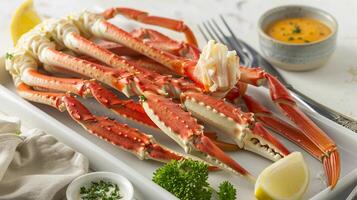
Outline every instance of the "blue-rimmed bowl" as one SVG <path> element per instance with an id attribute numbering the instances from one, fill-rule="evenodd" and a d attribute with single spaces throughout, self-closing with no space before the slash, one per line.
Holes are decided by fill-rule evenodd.
<path id="1" fill-rule="evenodd" d="M 336 48 L 336 42 L 338 25 L 336 19 L 331 14 L 319 9 L 311 7 L 299 5 L 289 5 L 274 8 L 268 11 L 261 16 L 258 23 L 259 35 L 259 40 L 260 46 L 263 56 L 275 66 L 288 70 L 295 71 L 302 71 L 314 69 L 323 66 L 328 60 Z M 331 34 L 322 40 L 310 43 L 296 44 L 279 41 L 269 36 L 266 32 L 267 27 L 276 21 L 288 18 L 297 18 L 299 17 L 304 17 L 316 19 L 328 26 L 331 30 Z"/>

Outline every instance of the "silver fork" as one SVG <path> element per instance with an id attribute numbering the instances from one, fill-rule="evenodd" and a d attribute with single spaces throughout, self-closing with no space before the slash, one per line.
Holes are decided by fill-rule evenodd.
<path id="1" fill-rule="evenodd" d="M 220 18 L 224 26 L 222 29 L 214 19 L 208 20 L 203 22 L 202 26 L 197 26 L 207 42 L 210 39 L 214 39 L 228 46 L 228 48 L 236 50 L 240 58 L 240 62 L 243 66 L 250 67 L 263 67 L 265 71 L 275 76 L 282 82 L 285 87 L 289 89 L 296 100 L 302 104 L 305 108 L 313 112 L 318 113 L 331 120 L 357 133 L 357 121 L 317 102 L 305 95 L 296 89 L 286 81 L 278 71 L 267 61 L 254 49 L 249 45 L 243 41 L 237 38 L 232 30 L 229 26 L 227 22 L 221 14 Z M 224 32 L 223 29 L 228 29 L 229 35 Z"/>
<path id="2" fill-rule="evenodd" d="M 229 33 L 229 35 L 226 34 L 214 19 L 208 20 L 203 22 L 201 26 L 197 26 L 207 42 L 209 39 L 213 39 L 226 45 L 230 49 L 235 49 L 238 54 L 240 58 L 240 63 L 245 66 L 251 67 L 253 63 L 253 56 L 238 40 L 222 15 L 221 14 L 220 18 L 225 26 Z"/>

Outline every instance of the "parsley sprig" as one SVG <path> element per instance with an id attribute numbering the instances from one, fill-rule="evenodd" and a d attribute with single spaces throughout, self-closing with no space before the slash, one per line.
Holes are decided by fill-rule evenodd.
<path id="1" fill-rule="evenodd" d="M 5 58 L 9 60 L 12 60 L 14 56 L 13 55 L 13 54 L 7 52 L 5 55 Z"/>
<path id="2" fill-rule="evenodd" d="M 233 186 L 232 184 L 227 181 L 223 181 L 219 186 L 219 189 L 218 196 L 220 200 L 235 200 L 236 198 L 236 190 Z"/>
<path id="3" fill-rule="evenodd" d="M 180 199 L 183 200 L 203 200 L 210 199 L 213 192 L 217 192 L 212 188 L 211 188 L 208 182 L 208 165 L 202 162 L 189 159 L 177 161 L 175 160 L 171 161 L 162 167 L 156 170 L 152 179 L 153 181 Z M 234 188 L 230 183 L 226 181 L 220 185 L 218 194 L 219 200 L 235 200 L 235 194 L 236 190 Z"/>
<path id="4" fill-rule="evenodd" d="M 140 101 L 146 101 L 147 99 L 144 95 L 140 95 L 139 98 Z"/>
<path id="5" fill-rule="evenodd" d="M 296 25 L 295 25 L 293 30 L 292 31 L 293 34 L 296 34 L 301 33 L 301 29 L 300 26 Z"/>

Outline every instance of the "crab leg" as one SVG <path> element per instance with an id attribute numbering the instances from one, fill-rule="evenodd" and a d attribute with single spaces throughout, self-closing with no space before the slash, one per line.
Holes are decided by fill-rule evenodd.
<path id="1" fill-rule="evenodd" d="M 265 74 L 270 90 L 271 98 L 291 121 L 293 121 L 297 126 L 305 135 L 308 138 L 324 153 L 320 155 L 320 160 L 322 160 L 328 178 L 328 182 L 330 186 L 334 187 L 337 183 L 340 173 L 340 164 L 339 153 L 336 144 L 310 119 L 297 107 L 296 103 L 293 98 L 290 94 L 288 90 L 278 81 L 278 79 L 269 74 Z"/>
<path id="2" fill-rule="evenodd" d="M 262 122 L 270 128 L 276 131 L 303 148 L 316 158 L 322 161 L 328 180 L 329 185 L 333 188 L 336 184 L 338 180 L 340 172 L 340 161 L 337 147 L 333 141 L 310 119 L 298 108 L 295 101 L 286 88 L 282 85 L 278 79 L 258 68 L 252 69 L 241 67 L 242 76 L 243 78 L 237 87 L 242 87 L 243 89 L 234 90 L 227 95 L 231 101 L 240 96 L 243 98 L 249 110 L 256 114 L 256 119 Z M 284 122 L 275 116 L 263 106 L 261 105 L 251 97 L 245 95 L 245 87 L 243 81 L 249 84 L 258 86 L 262 83 L 267 82 L 270 90 L 271 98 L 289 119 L 294 122 L 299 129 L 296 128 Z"/>
<path id="3" fill-rule="evenodd" d="M 320 160 L 323 153 L 307 136 L 305 136 L 303 132 L 291 125 L 279 118 L 275 116 L 265 107 L 250 96 L 244 94 L 242 98 L 249 111 L 254 113 L 255 119 L 261 122 L 266 126 L 272 129 L 298 145 L 299 146 L 304 149 L 312 155 L 317 159 Z"/>
<path id="4" fill-rule="evenodd" d="M 140 159 L 151 159 L 163 162 L 167 162 L 173 159 L 178 160 L 185 158 L 178 153 L 163 147 L 154 140 L 151 135 L 147 135 L 137 130 L 104 117 L 96 116 L 92 114 L 76 99 L 66 94 L 60 93 L 41 92 L 32 90 L 31 88 L 23 83 L 20 83 L 17 87 L 18 93 L 23 97 L 31 101 L 49 105 L 57 109 L 62 112 L 66 110 L 72 118 L 87 130 L 93 134 L 121 148 L 134 154 Z"/>
<path id="5" fill-rule="evenodd" d="M 148 45 L 161 50 L 164 51 L 169 52 L 177 56 L 184 57 L 190 59 L 196 60 L 199 58 L 200 54 L 200 50 L 195 46 L 191 44 L 183 42 L 179 42 L 170 38 L 163 34 L 155 30 L 149 29 L 139 28 L 130 33 L 133 37 L 138 38 Z"/>
<path id="6" fill-rule="evenodd" d="M 68 78 L 62 78 L 44 75 L 37 71 L 33 69 L 28 69 L 23 72 L 22 80 L 27 84 L 32 86 L 46 88 L 51 90 L 55 90 L 59 91 L 68 92 L 79 95 L 83 97 L 87 97 L 92 96 L 100 103 L 107 108 L 118 114 L 127 118 L 135 121 L 152 127 L 156 127 L 154 123 L 147 116 L 141 106 L 132 100 L 121 100 L 111 91 L 102 86 L 93 80 L 74 79 Z"/>
<path id="7" fill-rule="evenodd" d="M 227 103 L 223 100 L 199 93 L 190 92 L 186 92 L 181 94 L 181 100 L 188 111 L 189 111 L 197 118 L 213 126 L 218 128 L 232 139 L 240 148 L 248 150 L 274 161 L 277 160 L 290 153 L 286 148 L 258 123 L 255 123 L 251 113 L 245 113 L 232 105 Z"/>
<path id="8" fill-rule="evenodd" d="M 187 43 L 197 46 L 197 42 L 195 37 L 193 33 L 189 27 L 185 25 L 182 21 L 166 18 L 154 16 L 151 16 L 146 12 L 141 11 L 133 9 L 120 7 L 116 7 L 118 8 L 113 8 L 106 10 L 103 14 L 103 16 L 107 19 L 113 18 L 114 16 L 119 14 L 131 19 L 138 21 L 142 23 L 154 25 L 166 28 L 171 30 L 180 32 L 184 33 L 187 41 Z"/>
<path id="9" fill-rule="evenodd" d="M 124 56 L 142 56 L 141 54 L 125 46 L 121 45 L 117 43 L 112 42 L 103 40 L 97 40 L 99 41 L 94 41 L 97 45 L 101 47 L 109 50 L 116 53 L 117 55 Z"/>
<path id="10" fill-rule="evenodd" d="M 140 93 L 139 89 L 150 89 L 156 92 L 161 93 L 162 89 L 148 81 L 144 75 L 141 77 L 139 76 L 143 74 L 136 74 L 130 71 L 132 66 L 128 65 L 128 69 L 120 68 L 122 69 L 115 69 L 94 63 L 68 55 L 51 48 L 47 48 L 42 51 L 45 51 L 46 57 L 40 57 L 40 59 L 43 63 L 55 66 L 78 73 L 79 74 L 98 80 L 122 92 L 127 96 L 131 96 L 137 93 Z M 142 88 L 137 88 L 136 81 L 139 81 Z"/>
<path id="11" fill-rule="evenodd" d="M 141 56 L 140 57 L 138 56 L 132 57 L 134 56 L 120 56 L 120 52 L 112 52 L 119 56 L 121 57 L 119 58 L 126 61 L 126 63 L 132 66 L 136 66 L 136 68 L 142 67 L 143 66 L 148 70 L 161 74 L 177 76 L 175 73 L 158 63 L 148 58 Z M 83 55 L 82 55 L 78 57 L 80 58 L 97 64 L 103 65 L 107 65 L 106 64 L 101 61 L 89 56 Z M 108 49 L 108 50 L 112 51 L 112 49 Z M 55 70 L 51 69 L 49 70 L 53 71 Z"/>
<path id="12" fill-rule="evenodd" d="M 157 95 L 151 92 L 144 92 L 146 98 L 141 101 L 146 112 L 158 127 L 185 149 L 185 152 L 196 156 L 214 165 L 230 171 L 236 174 L 242 175 L 250 180 L 254 182 L 255 178 L 247 171 L 232 159 L 229 157 L 220 149 L 207 137 L 203 135 L 203 126 L 199 125 L 196 119 L 191 116 L 189 112 L 183 112 L 179 105 L 160 95 Z"/>
<path id="13" fill-rule="evenodd" d="M 141 40 L 132 36 L 131 34 L 104 20 L 99 22 L 98 26 L 105 28 L 105 31 L 97 32 L 91 31 L 96 37 L 118 43 L 130 48 L 162 64 L 169 67 L 173 71 L 180 74 L 184 74 L 185 72 L 182 66 L 183 59 L 176 56 L 167 52 L 159 50 L 160 49 L 153 48 L 146 44 Z"/>

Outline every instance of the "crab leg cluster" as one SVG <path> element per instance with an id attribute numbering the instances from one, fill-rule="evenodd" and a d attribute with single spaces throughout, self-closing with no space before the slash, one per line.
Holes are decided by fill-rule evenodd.
<path id="1" fill-rule="evenodd" d="M 230 137 L 240 149 L 245 149 L 275 161 L 289 154 L 288 150 L 263 127 L 266 126 L 279 131 L 291 141 L 303 140 L 301 146 L 323 162 L 329 177 L 330 185 L 335 185 L 338 179 L 339 171 L 338 151 L 332 141 L 298 109 L 293 100 L 275 78 L 262 71 L 253 71 L 239 66 L 239 59 L 234 51 L 228 51 L 225 46 L 211 41 L 201 52 L 198 48 L 196 40 L 191 30 L 181 21 L 148 15 L 148 13 L 127 8 L 113 8 L 99 14 L 86 11 L 60 19 L 45 21 L 23 36 L 12 52 L 12 58 L 7 61 L 6 67 L 12 75 L 20 95 L 28 100 L 50 105 L 61 111 L 67 110 L 71 117 L 89 131 L 137 155 L 140 159 L 149 158 L 161 161 L 173 159 L 182 159 L 183 156 L 158 144 L 151 136 L 107 118 L 93 115 L 77 100 L 68 93 L 81 96 L 85 98 L 91 96 L 104 106 L 118 114 L 147 125 L 158 128 L 178 143 L 185 151 L 213 165 L 254 180 L 250 173 L 222 151 L 217 145 L 233 149 L 229 144 L 213 140 L 216 137 L 204 132 L 204 125 L 209 125 L 219 130 L 220 134 Z M 245 93 L 246 84 L 260 85 L 264 80 L 268 80 L 273 99 L 278 105 L 297 125 L 299 129 L 286 125 L 282 120 L 275 123 L 269 123 L 258 113 L 266 110 L 253 110 L 261 104 L 249 104 L 251 99 Z M 178 42 L 154 30 L 148 29 L 138 29 L 130 33 L 106 21 L 118 14 L 143 23 L 159 26 L 184 33 L 187 42 Z M 243 97 L 251 111 L 258 114 L 246 113 L 221 98 L 225 96 L 233 102 L 239 97 Z M 140 97 L 140 104 L 130 99 L 121 100 L 110 90 L 98 83 L 99 82 L 130 97 Z M 51 73 L 57 73 L 72 77 L 83 76 L 91 79 L 54 77 Z M 276 119 L 271 113 L 265 112 L 270 119 Z M 291 128 L 297 136 L 292 136 L 287 127 Z"/>
<path id="2" fill-rule="evenodd" d="M 298 108 L 293 98 L 285 87 L 274 77 L 259 68 L 252 69 L 240 67 L 238 72 L 228 65 L 237 66 L 232 55 L 236 52 L 229 52 L 226 48 L 212 42 L 203 49 L 202 54 L 197 48 L 197 44 L 191 31 L 187 31 L 188 28 L 179 21 L 158 18 L 151 16 L 144 12 L 125 8 L 113 8 L 104 13 L 105 18 L 111 18 L 117 14 L 145 23 L 157 25 L 181 32 L 185 33 L 187 42 L 178 42 L 167 37 L 156 31 L 148 29 L 140 29 L 132 32 L 132 41 L 128 42 L 127 38 L 116 29 L 109 24 L 103 24 L 108 29 L 101 34 L 104 38 L 111 41 L 116 42 L 140 53 L 150 58 L 178 74 L 189 78 L 205 91 L 220 96 L 226 95 L 227 99 L 233 102 L 242 97 L 250 112 L 255 113 L 255 119 L 286 137 L 307 151 L 323 163 L 328 178 L 328 182 L 333 188 L 336 184 L 340 174 L 340 159 L 337 147 L 331 139 Z M 296 127 L 289 124 L 275 116 L 262 105 L 250 97 L 245 94 L 247 84 L 258 86 L 267 82 L 270 89 L 272 99 L 280 109 L 290 120 L 296 124 Z M 194 115 L 204 121 L 211 121 L 200 111 L 201 117 Z M 188 108 L 189 111 L 194 112 L 198 110 L 198 106 L 194 106 L 195 110 Z M 167 21 L 170 21 L 170 26 L 167 26 Z M 200 102 L 203 106 L 204 102 Z"/>
<path id="3" fill-rule="evenodd" d="M 32 101 L 52 106 L 61 111 L 67 111 L 71 117 L 88 131 L 113 144 L 120 147 L 125 150 L 134 153 L 140 159 L 151 159 L 163 162 L 167 162 L 171 160 L 178 160 L 183 159 L 186 157 L 162 146 L 155 141 L 152 136 L 143 133 L 136 129 L 131 128 L 106 117 L 95 116 L 76 99 L 73 97 L 67 94 L 55 92 L 47 92 L 35 91 L 30 87 L 22 82 L 18 82 L 17 89 L 18 93 L 23 97 Z"/>
<path id="4" fill-rule="evenodd" d="M 245 177 L 254 181 L 253 177 L 237 163 L 229 157 L 208 137 L 203 134 L 203 128 L 192 115 L 181 107 L 180 96 L 189 96 L 195 92 L 199 93 L 200 89 L 190 82 L 161 75 L 139 66 L 130 64 L 127 60 L 122 58 L 86 39 L 95 32 L 101 33 L 101 24 L 106 21 L 102 15 L 85 12 L 62 19 L 45 21 L 20 39 L 12 52 L 12 58 L 7 61 L 6 67 L 12 75 L 20 95 L 29 100 L 50 105 L 61 111 L 67 110 L 71 117 L 89 131 L 124 149 L 132 152 L 142 159 L 147 158 L 163 161 L 170 159 L 179 159 L 183 157 L 157 144 L 152 137 L 107 118 L 99 117 L 92 114 L 76 99 L 62 92 L 69 92 L 85 97 L 89 95 L 93 96 L 102 104 L 120 114 L 129 109 L 142 113 L 143 111 L 150 117 L 151 121 L 139 120 L 144 123 L 153 123 L 177 142 L 188 153 L 198 157 L 212 165 L 217 166 Z M 134 102 L 117 100 L 115 96 L 110 91 L 91 80 L 71 79 L 55 77 L 43 73 L 38 66 L 42 66 L 46 69 L 62 70 L 66 74 L 72 72 L 74 76 L 79 74 L 96 80 L 123 93 L 127 96 L 139 96 L 142 100 L 142 108 L 138 108 Z M 77 57 L 76 54 L 83 54 L 98 60 L 104 64 L 99 64 Z M 287 150 L 283 150 L 276 159 L 287 154 Z M 237 108 L 236 114 L 241 115 Z M 138 119 L 136 114 L 133 119 Z M 43 88 L 49 90 L 44 92 Z M 173 100 L 166 97 L 171 96 Z M 146 119 L 146 115 L 141 116 Z"/>

